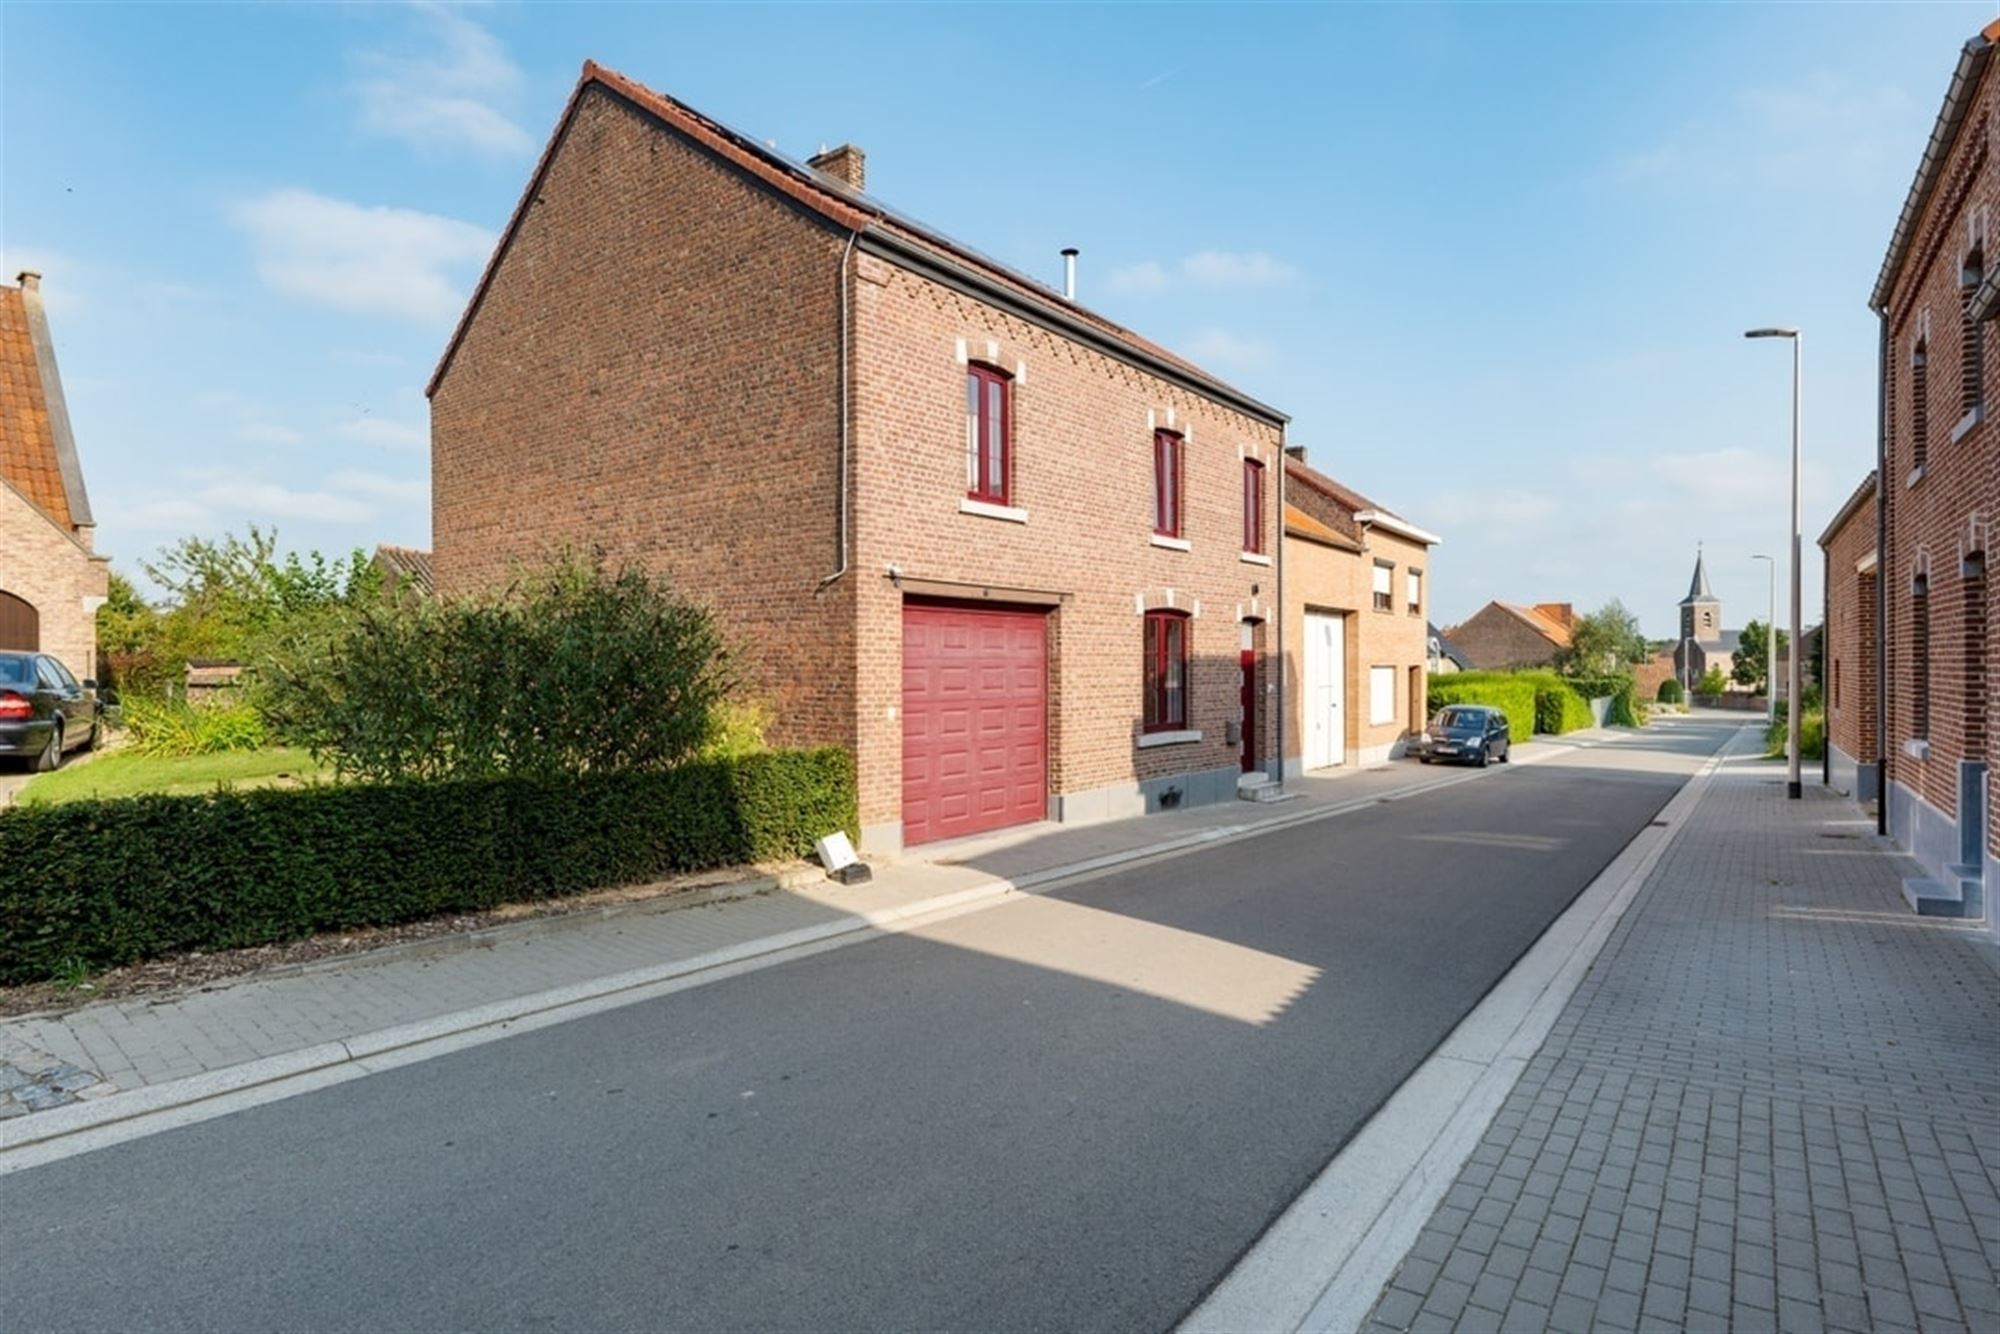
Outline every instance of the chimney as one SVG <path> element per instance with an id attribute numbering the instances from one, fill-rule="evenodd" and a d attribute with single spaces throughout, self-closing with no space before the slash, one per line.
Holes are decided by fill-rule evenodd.
<path id="1" fill-rule="evenodd" d="M 26 291 L 38 291 L 42 276 L 38 271 L 24 270 L 17 275 L 17 284 Z"/>
<path id="2" fill-rule="evenodd" d="M 1573 603 L 1541 603 L 1534 606 L 1536 611 L 1567 627 L 1573 626 L 1574 618 Z"/>
<path id="3" fill-rule="evenodd" d="M 1076 247 L 1067 247 L 1061 251 L 1064 261 L 1064 298 L 1073 302 L 1076 298 L 1076 259 L 1080 252 Z"/>
<path id="4" fill-rule="evenodd" d="M 865 192 L 865 153 L 859 148 L 850 144 L 843 144 L 831 150 L 823 149 L 806 164 L 818 174 L 842 183 L 857 192 Z"/>
<path id="5" fill-rule="evenodd" d="M 1286 445 L 1285 452 L 1288 457 L 1303 464 L 1307 463 L 1307 448 L 1304 444 Z"/>

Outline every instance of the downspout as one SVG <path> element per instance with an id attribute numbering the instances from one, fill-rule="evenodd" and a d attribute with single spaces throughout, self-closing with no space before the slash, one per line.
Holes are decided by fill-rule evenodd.
<path id="1" fill-rule="evenodd" d="M 839 309 L 837 344 L 838 348 L 838 508 L 838 566 L 834 572 L 820 581 L 817 591 L 822 591 L 842 578 L 850 568 L 850 523 L 849 370 L 850 360 L 849 337 L 850 274 L 852 253 L 861 229 L 852 230 L 842 251 L 838 281 Z"/>
<path id="2" fill-rule="evenodd" d="M 1891 564 L 1888 543 L 1888 496 L 1891 483 L 1888 452 L 1888 414 L 1887 379 L 1890 333 L 1886 306 L 1878 311 L 1880 330 L 1878 346 L 1878 445 L 1876 513 L 1877 593 L 1875 613 L 1876 699 L 1877 835 L 1889 835 L 1888 821 L 1890 766 L 1888 736 L 1888 679 L 1887 594 Z"/>
<path id="3" fill-rule="evenodd" d="M 1276 644 L 1277 662 L 1276 679 L 1275 778 L 1279 788 L 1283 788 L 1287 763 L 1285 754 L 1287 694 L 1286 690 L 1285 627 L 1288 611 L 1285 595 L 1286 536 L 1285 501 L 1289 456 L 1286 452 L 1286 425 L 1279 424 L 1280 440 L 1276 513 L 1277 540 L 1276 561 Z"/>

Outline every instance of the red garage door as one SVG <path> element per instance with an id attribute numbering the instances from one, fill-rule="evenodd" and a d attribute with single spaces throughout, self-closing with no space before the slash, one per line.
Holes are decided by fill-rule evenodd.
<path id="1" fill-rule="evenodd" d="M 903 831 L 905 844 L 917 844 L 1043 819 L 1046 814 L 1046 670 L 1044 616 L 1037 611 L 908 604 L 904 608 L 903 699 Z"/>

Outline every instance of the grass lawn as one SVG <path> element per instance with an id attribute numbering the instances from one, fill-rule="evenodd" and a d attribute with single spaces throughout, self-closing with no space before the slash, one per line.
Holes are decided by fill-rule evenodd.
<path id="1" fill-rule="evenodd" d="M 225 784 L 236 787 L 260 787 L 313 779 L 332 779 L 331 771 L 318 765 L 303 748 L 271 748 L 191 757 L 154 758 L 119 750 L 84 761 L 72 759 L 63 769 L 34 776 L 20 791 L 16 799 L 22 805 L 151 794 L 194 794 Z"/>

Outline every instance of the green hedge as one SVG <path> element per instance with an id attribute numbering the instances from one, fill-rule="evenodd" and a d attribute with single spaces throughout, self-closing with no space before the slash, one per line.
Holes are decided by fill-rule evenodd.
<path id="1" fill-rule="evenodd" d="M 1522 674 L 1495 672 L 1459 672 L 1429 677 L 1427 705 L 1431 716 L 1447 705 L 1456 703 L 1479 704 L 1501 709 L 1508 718 L 1512 736 L 1518 740 L 1533 736 L 1536 719 L 1536 695 L 1534 683 Z"/>
<path id="2" fill-rule="evenodd" d="M 0 983 L 20 983 L 182 951 L 227 949 L 552 897 L 714 867 L 804 856 L 820 834 L 858 828 L 853 764 L 847 752 L 830 749 L 771 752 L 662 770 L 425 783 L 346 784 L 80 802 L 0 810 Z"/>
<path id="3" fill-rule="evenodd" d="M 1685 691 L 1681 683 L 1676 678 L 1668 677 L 1660 683 L 1656 698 L 1660 704 L 1679 704 L 1685 701 Z"/>
<path id="4" fill-rule="evenodd" d="M 1536 733 L 1557 735 L 1594 726 L 1594 718 L 1587 699 L 1571 681 L 1550 671 L 1532 671 L 1518 674 L 1533 683 L 1536 695 L 1535 707 Z"/>

